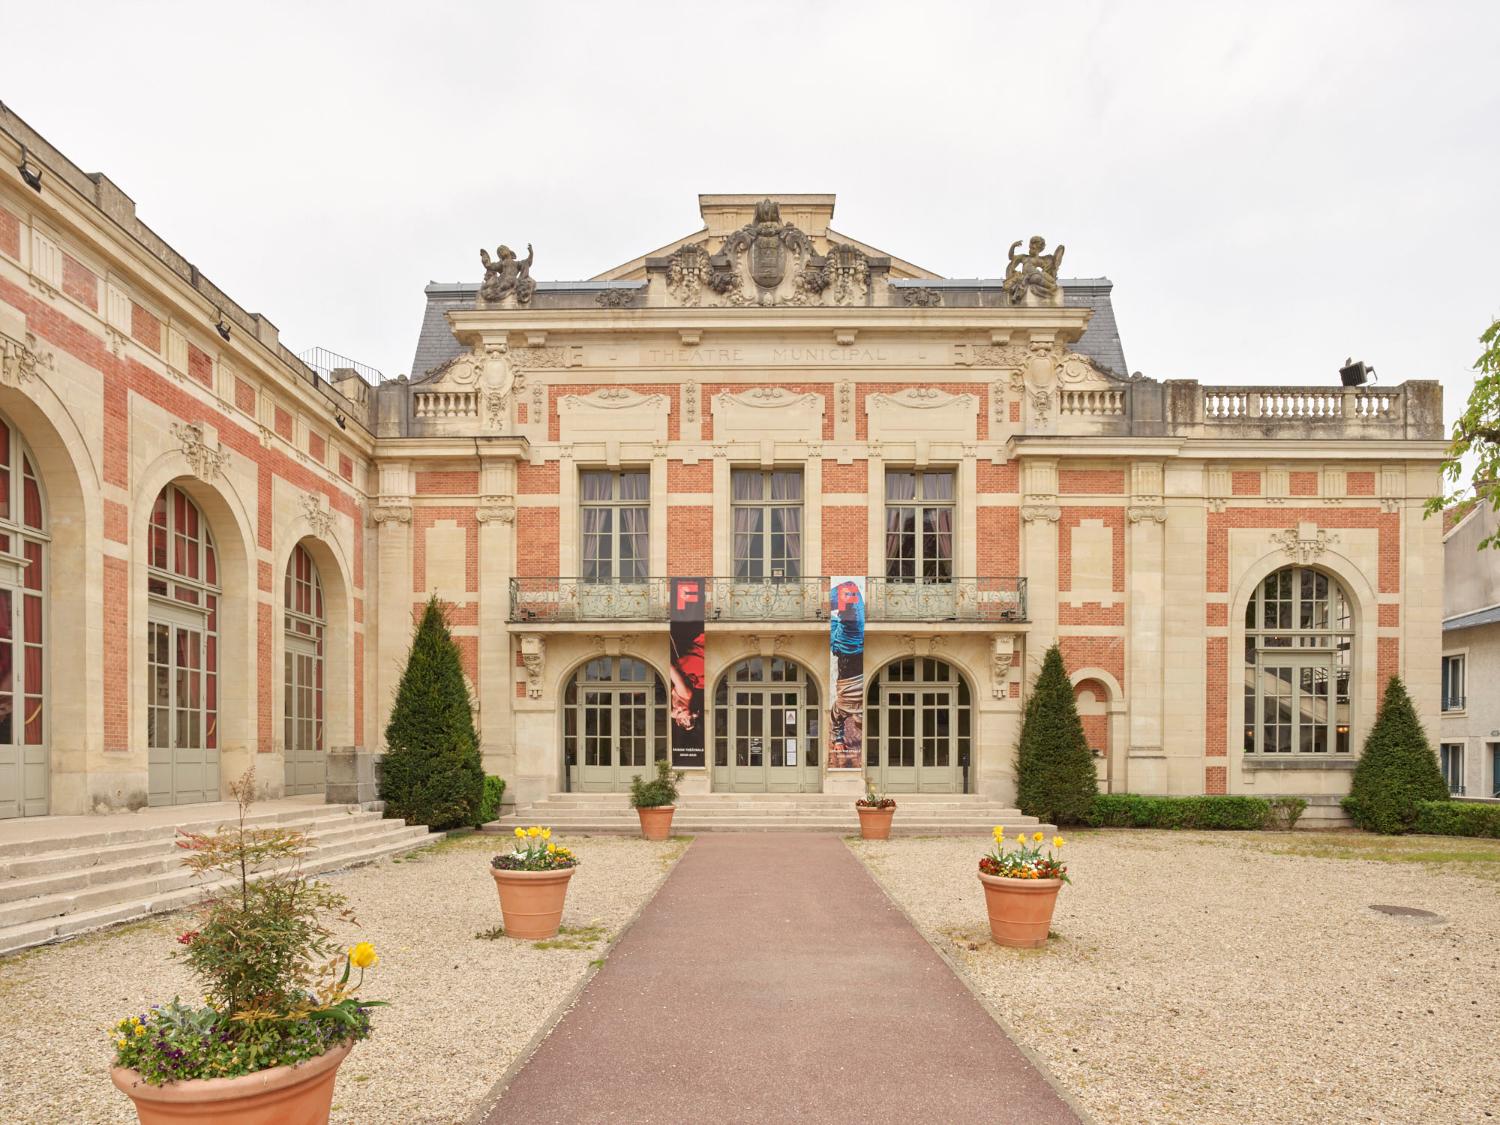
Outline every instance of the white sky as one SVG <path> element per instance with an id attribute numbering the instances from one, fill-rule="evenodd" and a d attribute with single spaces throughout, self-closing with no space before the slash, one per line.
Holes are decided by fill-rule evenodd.
<path id="1" fill-rule="evenodd" d="M 321 344 L 394 374 L 410 369 L 427 280 L 479 280 L 479 246 L 536 244 L 538 279 L 585 278 L 697 228 L 697 192 L 836 191 L 835 228 L 948 276 L 998 275 L 1010 241 L 1038 232 L 1067 246 L 1065 275 L 1109 275 L 1128 364 L 1150 376 L 1220 383 L 1333 383 L 1346 354 L 1369 361 L 1385 381 L 1441 379 L 1450 421 L 1469 391 L 1479 332 L 1500 312 L 1498 3 L 1271 2 L 789 3 L 245 3 L 238 5 L 0 0 L 0 98 L 86 170 L 103 170 L 135 199 L 142 218 L 247 308 L 270 316 L 293 351 Z"/>

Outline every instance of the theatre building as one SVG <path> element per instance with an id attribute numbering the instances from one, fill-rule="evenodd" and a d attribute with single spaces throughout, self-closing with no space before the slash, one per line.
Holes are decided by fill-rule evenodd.
<path id="1" fill-rule="evenodd" d="M 339 792 L 378 751 L 415 616 L 430 593 L 446 601 L 472 690 L 486 764 L 524 802 L 561 790 L 618 791 L 662 756 L 686 770 L 688 792 L 856 792 L 867 778 L 891 792 L 974 793 L 1012 801 L 1014 746 L 1030 682 L 1048 645 L 1060 644 L 1105 790 L 1148 793 L 1341 794 L 1389 675 L 1404 675 L 1424 716 L 1436 717 L 1442 649 L 1442 528 L 1422 515 L 1444 444 L 1438 384 L 1287 386 L 1216 386 L 1209 354 L 1198 381 L 1128 375 L 1106 278 L 1068 279 L 1059 248 L 1018 228 L 1014 247 L 974 246 L 974 279 L 949 279 L 833 228 L 833 195 L 703 195 L 689 234 L 584 281 L 544 281 L 548 251 L 486 250 L 469 280 L 430 285 L 411 375 L 393 378 L 282 345 L 272 321 L 243 309 L 136 218 L 132 202 L 103 175 L 86 175 L 8 114 L 0 137 L 0 817 L 211 800 L 250 762 L 273 792 Z M 525 246 L 524 215 L 481 238 Z M 1245 338 L 1272 355 L 1247 308 Z"/>

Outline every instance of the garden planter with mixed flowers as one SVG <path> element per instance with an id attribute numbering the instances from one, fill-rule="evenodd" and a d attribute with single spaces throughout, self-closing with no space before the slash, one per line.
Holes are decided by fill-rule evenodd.
<path id="1" fill-rule="evenodd" d="M 867 840 L 886 840 L 890 837 L 892 822 L 897 805 L 895 801 L 883 793 L 877 793 L 873 784 L 867 783 L 866 795 L 854 802 L 859 817 L 861 838 Z"/>
<path id="2" fill-rule="evenodd" d="M 630 801 L 638 814 L 644 840 L 663 841 L 669 839 L 678 791 L 677 784 L 685 775 L 681 772 L 674 772 L 667 761 L 659 759 L 656 763 L 656 778 L 645 782 L 638 774 L 632 779 Z"/>
<path id="3" fill-rule="evenodd" d="M 230 879 L 199 905 L 196 927 L 177 938 L 184 948 L 179 954 L 205 987 L 205 1007 L 188 1006 L 177 999 L 120 1021 L 112 1031 L 115 1049 L 114 1084 L 132 1099 L 142 1125 L 198 1123 L 221 1125 L 320 1125 L 328 1120 L 337 1069 L 356 1043 L 370 1034 L 369 1009 L 382 1003 L 355 997 L 366 971 L 379 961 L 368 941 L 336 953 L 324 918 L 330 914 L 352 922 L 341 895 L 304 879 L 297 862 L 309 845 L 304 833 L 286 828 L 246 828 L 245 821 L 253 790 L 253 769 L 229 787 L 240 804 L 239 823 L 208 834 L 184 834 L 178 845 L 188 850 L 185 864 L 201 876 Z"/>
<path id="4" fill-rule="evenodd" d="M 538 826 L 515 829 L 516 843 L 513 852 L 494 856 L 491 867 L 501 906 L 505 935 L 524 940 L 542 940 L 554 937 L 559 930 L 569 883 L 578 860 L 568 848 L 551 842 L 551 829 Z"/>
<path id="5" fill-rule="evenodd" d="M 992 938 L 999 945 L 1021 948 L 1036 948 L 1046 945 L 1057 896 L 1063 884 L 1069 881 L 1066 867 L 1055 855 L 1065 842 L 1060 836 L 1053 836 L 1051 849 L 1044 855 L 1042 849 L 1045 834 L 1036 831 L 1029 842 L 1024 834 L 1018 834 L 1010 851 L 1003 829 L 997 826 L 994 830 L 995 850 L 980 859 L 978 876 L 984 888 Z"/>

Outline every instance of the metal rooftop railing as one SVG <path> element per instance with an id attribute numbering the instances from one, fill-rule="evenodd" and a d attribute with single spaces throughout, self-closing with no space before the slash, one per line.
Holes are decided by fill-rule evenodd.
<path id="1" fill-rule="evenodd" d="M 339 369 L 352 369 L 367 383 L 375 387 L 386 379 L 378 369 L 321 347 L 315 347 L 296 354 L 297 358 L 320 375 L 324 380 L 329 380 L 333 371 Z"/>

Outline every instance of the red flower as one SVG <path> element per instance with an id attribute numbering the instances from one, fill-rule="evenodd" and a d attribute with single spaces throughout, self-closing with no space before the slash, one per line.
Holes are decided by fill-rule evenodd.
<path id="1" fill-rule="evenodd" d="M 176 940 L 181 944 L 190 945 L 195 938 L 199 935 L 200 931 L 194 930 L 183 933 Z"/>

